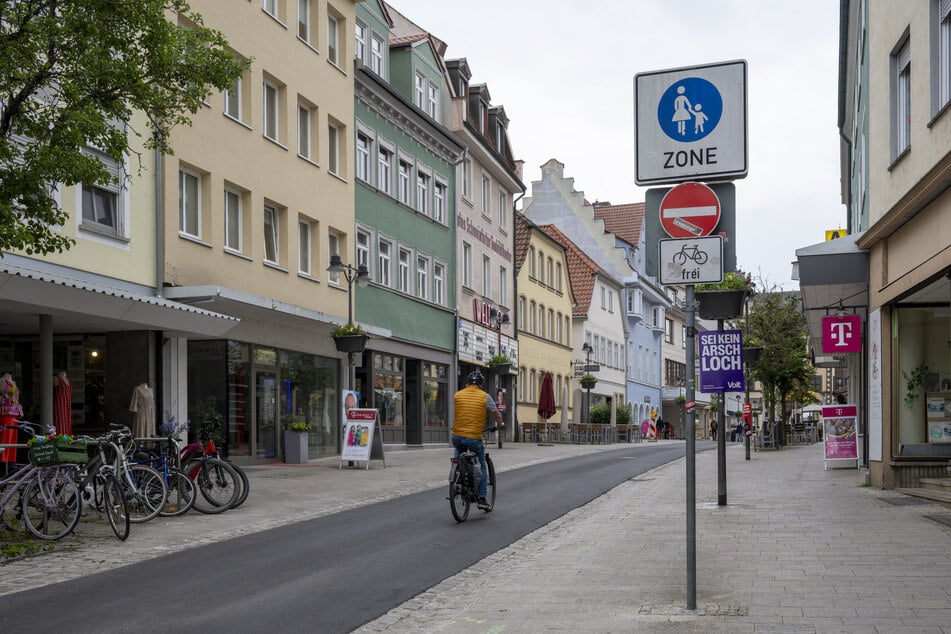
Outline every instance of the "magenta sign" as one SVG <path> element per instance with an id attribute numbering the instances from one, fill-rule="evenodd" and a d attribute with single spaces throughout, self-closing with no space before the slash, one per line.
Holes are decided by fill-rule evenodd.
<path id="1" fill-rule="evenodd" d="M 848 353 L 860 352 L 862 347 L 861 336 L 861 317 L 857 315 L 849 315 L 847 316 L 828 316 L 822 318 L 822 350 L 825 354 Z"/>

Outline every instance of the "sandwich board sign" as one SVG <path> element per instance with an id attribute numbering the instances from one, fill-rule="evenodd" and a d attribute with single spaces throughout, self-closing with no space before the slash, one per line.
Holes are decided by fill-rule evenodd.
<path id="1" fill-rule="evenodd" d="M 342 468 L 343 461 L 353 461 L 366 462 L 366 467 L 368 471 L 371 458 L 383 459 L 382 442 L 378 427 L 378 410 L 369 408 L 352 408 L 345 411 L 346 418 L 344 424 L 340 463 L 338 468 Z"/>
<path id="2" fill-rule="evenodd" d="M 748 171 L 747 130 L 747 64 L 745 59 L 697 66 L 639 73 L 634 79 L 636 165 L 635 182 L 641 186 L 697 180 L 728 180 L 746 177 Z"/>

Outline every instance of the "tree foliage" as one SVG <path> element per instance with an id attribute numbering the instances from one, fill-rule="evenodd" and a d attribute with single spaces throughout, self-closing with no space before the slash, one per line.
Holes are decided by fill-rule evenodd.
<path id="1" fill-rule="evenodd" d="M 203 26 L 202 18 L 182 0 L 0 0 L 0 228 L 0 249 L 21 249 L 32 255 L 68 250 L 73 241 L 55 228 L 68 220 L 56 201 L 55 188 L 65 185 L 108 184 L 113 180 L 102 162 L 84 149 L 92 146 L 120 164 L 139 147 L 172 153 L 166 142 L 172 127 L 187 123 L 212 91 L 230 87 L 249 63 L 232 56 L 221 33 Z M 145 129 L 135 129 L 134 121 L 145 120 Z M 138 136 L 141 144 L 129 145 Z"/>
<path id="2" fill-rule="evenodd" d="M 763 347 L 757 363 L 751 365 L 751 374 L 763 384 L 764 398 L 767 402 L 770 420 L 776 420 L 775 405 L 780 404 L 782 410 L 788 396 L 808 392 L 808 387 L 814 372 L 807 354 L 808 334 L 805 317 L 799 306 L 798 294 L 772 292 L 755 296 L 751 303 L 749 317 L 749 329 L 746 335 L 745 345 Z M 785 420 L 785 412 L 780 412 L 780 420 Z"/>

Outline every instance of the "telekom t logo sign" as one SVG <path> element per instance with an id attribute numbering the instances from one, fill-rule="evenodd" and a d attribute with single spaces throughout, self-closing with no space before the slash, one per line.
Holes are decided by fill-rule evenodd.
<path id="1" fill-rule="evenodd" d="M 847 316 L 827 316 L 822 319 L 822 352 L 828 354 L 861 352 L 861 317 L 857 315 Z"/>

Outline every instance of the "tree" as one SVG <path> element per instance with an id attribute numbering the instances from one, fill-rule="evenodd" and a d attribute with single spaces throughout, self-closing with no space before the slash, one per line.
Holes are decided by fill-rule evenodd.
<path id="1" fill-rule="evenodd" d="M 30 255 L 65 251 L 75 242 L 56 228 L 68 219 L 56 201 L 56 187 L 116 183 L 103 164 L 88 148 L 93 147 L 121 165 L 133 151 L 129 139 L 141 137 L 141 147 L 172 153 L 166 141 L 173 126 L 187 123 L 213 89 L 224 90 L 239 78 L 249 62 L 232 56 L 221 33 L 203 26 L 202 17 L 191 10 L 185 0 L 0 0 L 0 250 L 21 249 Z M 132 116 L 144 117 L 147 129 L 135 129 Z"/>
<path id="2" fill-rule="evenodd" d="M 779 438 L 783 439 L 785 432 L 783 423 L 786 419 L 786 400 L 789 395 L 801 392 L 809 383 L 813 374 L 813 370 L 807 355 L 808 334 L 805 317 L 799 306 L 797 293 L 771 292 L 757 295 L 751 303 L 749 318 L 749 329 L 745 337 L 747 346 L 759 346 L 763 349 L 757 362 L 751 366 L 751 372 L 763 385 L 763 391 L 770 420 L 776 420 L 776 405 L 780 404 L 779 427 Z"/>

